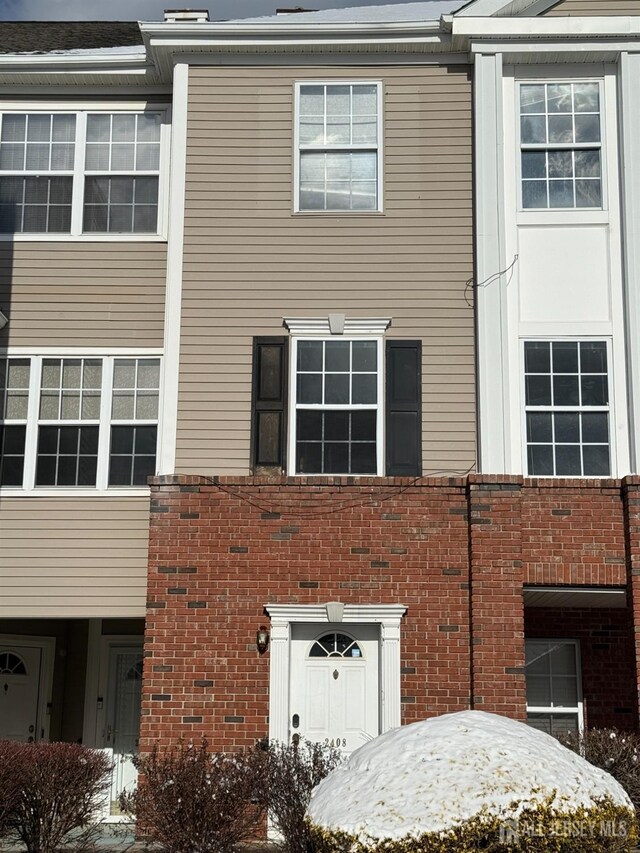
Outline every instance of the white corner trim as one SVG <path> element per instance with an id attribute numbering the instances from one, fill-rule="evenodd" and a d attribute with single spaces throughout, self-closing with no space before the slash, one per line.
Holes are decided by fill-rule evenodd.
<path id="1" fill-rule="evenodd" d="M 184 230 L 188 97 L 188 64 L 180 63 L 175 66 L 174 72 L 171 151 L 170 160 L 170 181 L 166 287 L 164 329 L 164 356 L 162 372 L 162 402 L 160 410 L 158 449 L 158 474 L 172 474 L 175 468 L 177 424 L 182 288 L 182 274 L 184 247 Z"/>
<path id="2" fill-rule="evenodd" d="M 475 291 L 477 326 L 478 438 L 479 470 L 484 473 L 501 474 L 510 470 L 508 439 L 510 433 L 509 414 L 508 356 L 507 279 L 503 273 L 507 267 L 504 242 L 505 236 L 503 94 L 503 68 L 501 55 L 482 55 L 477 57 L 476 66 L 474 103 L 476 118 L 474 143 L 476 155 L 476 179 L 475 212 L 478 225 L 475 238 L 477 263 Z"/>
<path id="3" fill-rule="evenodd" d="M 265 609 L 271 618 L 270 639 L 269 726 L 269 739 L 285 743 L 289 740 L 291 656 L 291 624 L 296 622 L 330 624 L 326 604 L 266 604 Z M 382 733 L 399 726 L 401 721 L 400 666 L 400 625 L 407 608 L 399 604 L 378 604 L 370 605 L 344 604 L 343 623 L 379 624 L 381 649 L 380 662 L 380 729 Z"/>
<path id="4" fill-rule="evenodd" d="M 329 316 L 322 317 L 283 317 L 283 324 L 292 335 L 316 335 L 331 336 L 332 330 Z M 391 323 L 391 318 L 353 318 L 345 317 L 341 334 L 352 335 L 374 335 L 378 336 L 384 334 Z"/>

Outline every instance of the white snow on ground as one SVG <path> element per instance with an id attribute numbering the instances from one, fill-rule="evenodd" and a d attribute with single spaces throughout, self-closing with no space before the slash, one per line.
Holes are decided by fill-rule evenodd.
<path id="1" fill-rule="evenodd" d="M 489 814 L 517 818 L 524 804 L 545 802 L 550 796 L 554 798 L 551 804 L 560 814 L 566 814 L 578 806 L 591 807 L 598 798 L 608 797 L 615 803 L 631 809 L 631 802 L 622 787 L 608 774 L 593 766 L 546 734 L 516 721 L 483 712 L 467 711 L 446 715 L 392 730 L 362 746 L 315 788 L 307 814 L 314 823 L 325 828 L 342 830 L 365 841 L 369 838 L 399 838 L 444 830 L 460 824 L 478 814 L 484 806 Z"/>

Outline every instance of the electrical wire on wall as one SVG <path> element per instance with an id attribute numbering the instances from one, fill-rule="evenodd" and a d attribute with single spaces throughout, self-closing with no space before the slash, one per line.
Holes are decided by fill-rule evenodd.
<path id="1" fill-rule="evenodd" d="M 514 268 L 520 255 L 515 254 L 510 265 L 503 270 L 501 270 L 489 276 L 484 280 L 475 284 L 472 276 L 465 282 L 464 299 L 469 307 L 473 307 L 473 303 L 468 299 L 468 291 L 474 287 L 476 288 L 485 287 L 497 280 L 504 275 L 510 273 L 506 286 L 508 287 L 512 279 Z"/>

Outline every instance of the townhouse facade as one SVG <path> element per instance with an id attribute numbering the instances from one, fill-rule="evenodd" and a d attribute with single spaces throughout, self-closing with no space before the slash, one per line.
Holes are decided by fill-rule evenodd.
<path id="1" fill-rule="evenodd" d="M 469 707 L 508 714 L 553 732 L 586 726 L 638 727 L 640 487 L 637 471 L 639 264 L 634 237 L 640 202 L 636 80 L 640 53 L 640 2 L 606 0 L 425 2 L 214 23 L 202 12 L 168 12 L 163 23 L 4 24 L 6 52 L 0 56 L 0 189 L 2 454 L 0 481 L 0 737 L 65 739 L 111 749 L 118 758 L 112 798 L 135 779 L 128 755 L 157 741 L 205 737 L 218 749 L 250 745 L 262 737 L 324 740 L 346 751 L 401 723 Z"/>

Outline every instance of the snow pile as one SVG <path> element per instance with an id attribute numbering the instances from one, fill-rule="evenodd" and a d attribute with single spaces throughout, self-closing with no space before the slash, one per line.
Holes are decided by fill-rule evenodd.
<path id="1" fill-rule="evenodd" d="M 593 766 L 546 734 L 516 721 L 483 712 L 467 711 L 447 715 L 392 730 L 361 747 L 314 789 L 307 815 L 314 824 L 324 829 L 345 832 L 365 843 L 369 839 L 398 839 L 451 829 L 471 819 L 481 812 L 507 820 L 516 819 L 527 805 L 547 804 L 559 814 L 569 814 L 579 807 L 594 808 L 598 799 L 607 798 L 620 808 L 633 808 L 623 788 L 608 774 Z"/>

